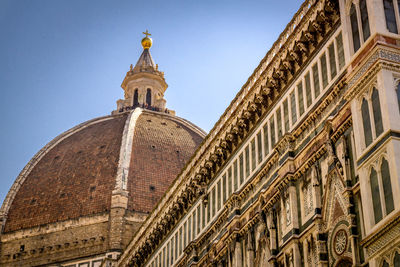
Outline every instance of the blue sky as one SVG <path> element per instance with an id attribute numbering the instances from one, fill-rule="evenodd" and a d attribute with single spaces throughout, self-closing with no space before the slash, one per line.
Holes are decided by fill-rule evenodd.
<path id="1" fill-rule="evenodd" d="M 131 0 L 106 1 L 58 0 L 0 0 L 0 110 L 2 119 L 0 135 L 0 201 L 2 202 L 18 174 L 37 151 L 59 134 L 84 121 L 108 114 L 116 108 L 116 100 L 123 97 L 123 91 L 120 86 L 130 64 L 135 64 L 142 51 L 140 41 L 143 36 L 142 32 L 148 29 L 153 39 L 152 55 L 160 70 L 165 72 L 165 77 L 169 87 L 166 92 L 167 107 L 176 111 L 177 115 L 191 121 L 208 132 L 261 60 L 303 2 L 299 0 L 234 1 L 230 0 L 141 1 Z"/>

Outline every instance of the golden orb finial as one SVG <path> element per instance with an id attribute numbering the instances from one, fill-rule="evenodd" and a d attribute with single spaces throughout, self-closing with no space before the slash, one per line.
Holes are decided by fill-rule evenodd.
<path id="1" fill-rule="evenodd" d="M 152 39 L 149 37 L 147 37 L 152 35 L 148 32 L 147 28 L 146 30 L 147 31 L 142 33 L 146 35 L 147 36 L 142 39 L 141 43 L 144 49 L 149 49 L 152 45 Z"/>

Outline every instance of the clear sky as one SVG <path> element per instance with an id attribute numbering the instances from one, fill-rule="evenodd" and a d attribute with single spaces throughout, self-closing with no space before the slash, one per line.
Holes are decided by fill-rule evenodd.
<path id="1" fill-rule="evenodd" d="M 302 0 L 256 0 L 252 1 L 218 0 L 167 0 L 154 1 L 120 0 L 116 1 L 90 0 L 0 0 L 0 109 L 2 121 L 0 135 L 0 202 L 2 202 L 18 174 L 28 162 L 44 145 L 63 132 L 84 121 L 108 114 L 116 108 L 116 100 L 124 97 L 120 85 L 131 64 L 135 64 L 142 51 L 140 41 L 143 37 L 142 32 L 148 29 L 153 39 L 152 55 L 160 70 L 165 72 L 165 77 L 169 87 L 166 92 L 167 107 L 176 111 L 177 115 L 191 121 L 208 132 L 223 112 L 301 5 Z"/>

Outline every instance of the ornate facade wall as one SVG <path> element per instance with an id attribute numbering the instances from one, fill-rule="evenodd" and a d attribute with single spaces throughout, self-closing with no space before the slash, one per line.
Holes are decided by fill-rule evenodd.
<path id="1" fill-rule="evenodd" d="M 138 231 L 118 261 L 108 262 L 117 266 L 146 266 L 153 267 L 176 266 L 360 266 L 400 266 L 400 92 L 399 85 L 400 71 L 400 11 L 397 1 L 367 0 L 320 0 L 307 0 L 303 5 L 230 105 L 157 207 Z"/>

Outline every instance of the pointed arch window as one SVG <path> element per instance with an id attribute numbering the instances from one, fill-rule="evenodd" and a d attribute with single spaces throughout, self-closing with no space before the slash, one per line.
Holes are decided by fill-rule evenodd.
<path id="1" fill-rule="evenodd" d="M 379 136 L 383 131 L 383 127 L 381 111 L 380 103 L 379 98 L 379 93 L 377 89 L 375 88 L 373 88 L 372 97 L 372 103 L 374 119 L 375 129 L 376 136 Z"/>
<path id="2" fill-rule="evenodd" d="M 391 213 L 394 209 L 393 193 L 392 192 L 391 182 L 388 161 L 384 158 L 383 158 L 381 166 L 381 170 L 382 182 L 384 196 L 385 200 L 385 204 L 386 214 L 387 214 Z"/>
<path id="3" fill-rule="evenodd" d="M 374 213 L 375 223 L 378 223 L 382 218 L 382 211 L 380 197 L 380 193 L 378 181 L 378 176 L 376 171 L 373 167 L 371 170 L 370 177 L 370 184 L 372 197 L 373 205 L 373 209 Z"/>
<path id="4" fill-rule="evenodd" d="M 376 224 L 393 211 L 395 207 L 394 205 L 393 194 L 390 175 L 390 167 L 386 156 L 382 158 L 380 165 L 376 166 L 371 169 L 370 176 L 371 197 L 372 197 L 374 215 L 375 223 Z"/>
<path id="5" fill-rule="evenodd" d="M 363 123 L 364 131 L 364 136 L 366 148 L 372 141 L 372 137 L 371 124 L 369 112 L 368 101 L 364 98 L 363 97 L 361 109 Z"/>
<path id="6" fill-rule="evenodd" d="M 350 20 L 350 25 L 352 36 L 354 53 L 358 51 L 362 44 L 365 43 L 370 36 L 370 29 L 368 11 L 367 4 L 368 0 L 361 0 L 353 2 L 350 8 L 350 12 L 349 16 Z"/>
<path id="7" fill-rule="evenodd" d="M 151 89 L 148 88 L 146 94 L 146 103 L 147 105 L 151 106 Z"/>
<path id="8" fill-rule="evenodd" d="M 400 254 L 396 252 L 394 259 L 394 267 L 400 267 Z"/>
<path id="9" fill-rule="evenodd" d="M 385 13 L 386 25 L 389 32 L 395 33 L 398 34 L 397 25 L 395 13 L 394 7 L 393 0 L 383 0 L 384 12 Z"/>
<path id="10" fill-rule="evenodd" d="M 138 104 L 138 89 L 135 89 L 134 93 L 133 102 L 133 106 L 137 106 Z"/>
<path id="11" fill-rule="evenodd" d="M 360 0 L 359 6 L 360 4 L 360 11 L 362 27 L 363 35 L 364 42 L 369 38 L 370 34 L 369 20 L 367 6 L 367 1 L 365 0 Z"/>
<path id="12" fill-rule="evenodd" d="M 385 260 L 382 265 L 382 267 L 389 267 L 389 265 Z"/>
<path id="13" fill-rule="evenodd" d="M 350 21 L 352 34 L 353 40 L 353 47 L 355 53 L 358 49 L 359 49 L 361 45 L 359 32 L 358 23 L 357 17 L 356 8 L 354 4 L 351 5 L 350 14 Z"/>

